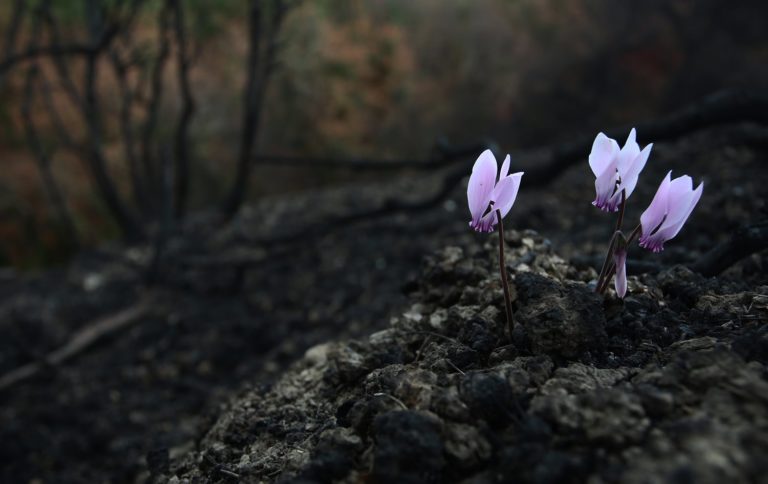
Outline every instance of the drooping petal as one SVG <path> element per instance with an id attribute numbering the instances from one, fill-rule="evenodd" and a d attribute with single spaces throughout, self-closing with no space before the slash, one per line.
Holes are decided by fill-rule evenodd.
<path id="1" fill-rule="evenodd" d="M 488 233 L 493 232 L 495 227 L 497 223 L 497 219 L 496 210 L 490 211 L 481 218 L 474 228 L 478 232 L 484 233 L 482 232 Z"/>
<path id="2" fill-rule="evenodd" d="M 678 234 L 687 220 L 700 199 L 703 192 L 703 182 L 694 190 L 693 190 L 690 197 L 687 201 L 686 209 L 675 223 L 667 226 L 666 222 L 659 231 L 660 237 L 665 241 L 671 240 L 673 238 Z"/>
<path id="3" fill-rule="evenodd" d="M 617 249 L 614 254 L 614 260 L 616 268 L 615 286 L 616 292 L 619 298 L 623 299 L 626 294 L 627 288 L 626 263 L 627 251 L 624 249 Z"/>
<path id="4" fill-rule="evenodd" d="M 652 143 L 648 145 L 641 151 L 634 158 L 626 168 L 624 173 L 621 175 L 622 179 L 621 183 L 617 189 L 618 191 L 623 190 L 625 191 L 625 196 L 627 200 L 634 190 L 637 184 L 639 176 L 648 160 L 653 145 Z"/>
<path id="5" fill-rule="evenodd" d="M 596 177 L 601 176 L 611 164 L 615 163 L 619 150 L 618 143 L 601 132 L 597 136 L 594 141 L 592 147 L 589 157 L 589 165 Z"/>
<path id="6" fill-rule="evenodd" d="M 503 178 L 496 187 L 492 196 L 494 200 L 494 208 L 500 211 L 502 217 L 505 217 L 513 206 L 517 196 L 519 189 L 523 172 L 518 172 Z"/>
<path id="7" fill-rule="evenodd" d="M 649 231 L 644 225 L 640 239 L 640 246 L 656 252 L 662 252 L 664 243 L 677 235 L 697 204 L 703 192 L 703 182 L 693 191 L 692 186 L 692 179 L 685 175 L 669 181 L 669 174 L 665 180 L 666 184 L 666 205 L 663 222 L 656 231 Z"/>
<path id="8" fill-rule="evenodd" d="M 693 197 L 693 191 L 692 180 L 690 176 L 685 175 L 674 179 L 670 182 L 667 200 L 667 209 L 666 218 L 659 230 L 663 230 L 676 226 L 681 219 L 686 215 Z"/>
<path id="9" fill-rule="evenodd" d="M 618 157 L 619 157 L 617 168 L 623 181 L 626 173 L 630 165 L 640 152 L 640 148 L 636 141 L 636 131 L 633 127 L 623 147 L 622 147 Z"/>
<path id="10" fill-rule="evenodd" d="M 476 225 L 485 212 L 491 199 L 491 195 L 495 185 L 497 170 L 497 163 L 495 158 L 490 150 L 485 150 L 478 158 L 473 167 L 468 186 L 467 195 L 469 208 L 472 218 L 471 225 Z"/>
<path id="11" fill-rule="evenodd" d="M 619 189 L 621 185 L 619 185 L 613 195 L 609 199 L 603 208 L 605 211 L 612 212 L 618 211 L 622 200 L 622 193 Z"/>
<path id="12" fill-rule="evenodd" d="M 499 181 L 506 177 L 508 175 L 511 159 L 510 155 L 506 155 L 506 156 L 502 164 L 502 166 L 499 175 Z"/>
<path id="13" fill-rule="evenodd" d="M 650 236 L 661 224 L 664 220 L 667 210 L 667 201 L 671 175 L 671 170 L 661 183 L 653 199 L 648 207 L 641 216 L 641 240 Z"/>
<path id="14" fill-rule="evenodd" d="M 614 193 L 618 176 L 615 166 L 616 166 L 616 160 L 614 159 L 603 173 L 598 176 L 595 181 L 596 197 L 592 204 L 604 211 L 615 211 L 616 209 L 615 205 L 611 203 L 611 199 Z"/>

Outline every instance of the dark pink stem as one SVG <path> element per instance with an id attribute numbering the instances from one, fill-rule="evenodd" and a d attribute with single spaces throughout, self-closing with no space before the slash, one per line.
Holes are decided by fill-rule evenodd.
<path id="1" fill-rule="evenodd" d="M 499 245 L 499 259 L 500 271 L 504 295 L 506 315 L 510 340 L 512 339 L 513 322 L 512 315 L 511 301 L 507 277 L 506 267 L 504 253 L 504 245 L 503 224 L 500 210 L 496 210 L 496 214 L 498 219 Z"/>

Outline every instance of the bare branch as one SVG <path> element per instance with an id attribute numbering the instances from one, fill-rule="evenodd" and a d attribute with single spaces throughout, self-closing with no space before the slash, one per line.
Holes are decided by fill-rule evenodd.
<path id="1" fill-rule="evenodd" d="M 169 19 L 170 12 L 167 0 L 158 14 L 159 51 L 151 70 L 150 79 L 150 91 L 147 108 L 147 112 L 141 136 L 141 158 L 148 181 L 148 186 L 155 197 L 161 192 L 161 174 L 155 169 L 154 162 L 158 156 L 153 151 L 153 138 L 157 125 L 160 105 L 163 94 L 163 85 L 164 69 L 170 53 L 169 28 L 170 28 Z M 157 200 L 152 200 L 153 204 L 159 203 Z"/>
<path id="2" fill-rule="evenodd" d="M 127 327 L 131 324 L 141 319 L 152 308 L 153 296 L 147 295 L 130 306 L 87 323 L 70 338 L 64 345 L 45 356 L 43 361 L 33 362 L 14 369 L 0 376 L 0 391 L 5 390 L 36 375 L 45 368 L 60 366 L 67 361 L 75 357 L 101 340 Z"/>
<path id="3" fill-rule="evenodd" d="M 4 61 L 6 61 L 14 56 L 16 47 L 16 43 L 18 39 L 18 34 L 23 22 L 24 16 L 26 12 L 26 0 L 15 0 L 13 6 L 10 20 L 7 28 L 4 46 L 3 45 Z M 0 77 L 2 77 L 2 70 L 0 70 Z"/>
<path id="4" fill-rule="evenodd" d="M 711 95 L 703 100 L 655 121 L 637 124 L 636 128 L 645 138 L 659 142 L 677 138 L 688 133 L 705 128 L 729 123 L 750 121 L 768 125 L 768 97 L 765 93 L 736 90 L 724 90 Z M 549 150 L 545 159 L 525 170 L 526 174 L 526 184 L 545 185 L 553 180 L 572 164 L 585 160 L 594 139 L 590 137 Z M 623 127 L 606 131 L 607 135 L 614 138 L 624 137 L 630 128 Z"/>
<path id="5" fill-rule="evenodd" d="M 133 92 L 128 83 L 128 66 L 121 58 L 116 49 L 112 49 L 110 53 L 110 59 L 114 74 L 117 80 L 121 98 L 119 118 L 120 130 L 124 152 L 128 166 L 134 201 L 142 213 L 146 214 L 149 210 L 147 201 L 145 181 L 140 170 L 135 141 L 133 125 L 133 107 L 135 98 Z"/>
<path id="6" fill-rule="evenodd" d="M 177 73 L 182 99 L 182 107 L 175 135 L 175 158 L 176 166 L 175 175 L 174 214 L 175 218 L 181 218 L 185 212 L 189 181 L 190 147 L 189 126 L 195 111 L 195 103 L 190 84 L 189 72 L 191 60 L 186 31 L 183 1 L 179 0 L 172 0 L 172 6 L 174 10 L 174 29 L 177 51 Z"/>
<path id="7" fill-rule="evenodd" d="M 4 75 L 7 71 L 21 63 L 43 57 L 54 57 L 89 56 L 101 51 L 110 43 L 119 30 L 119 23 L 108 24 L 90 43 L 75 43 L 63 44 L 55 39 L 50 46 L 29 45 L 23 52 L 17 53 L 7 50 L 5 58 L 0 63 L 0 76 Z M 13 28 L 8 33 L 7 39 L 15 39 L 18 27 L 15 32 Z M 50 5 L 50 0 L 45 0 L 40 8 L 47 10 Z M 16 21 L 16 9 L 12 22 Z M 17 0 L 17 4 L 26 2 Z"/>
<path id="8" fill-rule="evenodd" d="M 51 159 L 49 150 L 45 147 L 40 137 L 32 116 L 33 93 L 39 71 L 36 65 L 29 67 L 26 77 L 22 105 L 22 118 L 28 143 L 35 154 L 44 189 L 52 208 L 53 212 L 64 230 L 67 241 L 74 246 L 79 245 L 76 227 L 68 208 L 64 197 L 51 169 Z"/>
<path id="9" fill-rule="evenodd" d="M 714 248 L 700 258 L 691 266 L 692 270 L 709 277 L 718 275 L 739 261 L 755 253 L 768 249 L 768 219 L 754 224 L 741 227 L 734 233 L 728 241 Z"/>
<path id="10" fill-rule="evenodd" d="M 251 157 L 252 162 L 263 165 L 313 167 L 348 169 L 359 171 L 403 170 L 408 169 L 430 171 L 444 167 L 470 156 L 480 154 L 483 150 L 497 146 L 492 141 L 468 144 L 460 147 L 446 146 L 433 153 L 431 157 L 422 159 L 389 159 L 358 157 L 341 158 L 337 157 L 326 157 L 256 154 Z"/>
<path id="11" fill-rule="evenodd" d="M 35 13 L 47 24 L 49 30 L 51 39 L 50 41 L 55 50 L 51 55 L 55 67 L 60 81 L 67 95 L 72 103 L 77 109 L 82 110 L 83 106 L 83 101 L 80 93 L 73 79 L 68 63 L 65 61 L 64 54 L 58 50 L 58 46 L 61 46 L 61 34 L 57 23 L 50 10 L 51 6 L 51 0 L 44 0 Z"/>
<path id="12" fill-rule="evenodd" d="M 273 69 L 277 48 L 277 39 L 289 6 L 282 0 L 272 2 L 268 20 L 269 30 L 265 32 L 263 26 L 264 3 L 258 0 L 251 0 L 249 11 L 249 50 L 246 74 L 246 84 L 244 90 L 244 103 L 243 124 L 235 179 L 224 209 L 225 218 L 230 218 L 238 212 L 245 198 L 251 170 L 251 161 L 260 121 L 262 107 L 268 81 Z M 263 59 L 261 59 L 262 42 L 267 42 Z"/>
<path id="13" fill-rule="evenodd" d="M 83 82 L 84 87 L 83 106 L 83 114 L 87 127 L 88 134 L 87 157 L 91 173 L 103 200 L 128 239 L 136 239 L 141 237 L 143 232 L 140 226 L 123 202 L 107 170 L 107 162 L 102 149 L 103 141 L 102 123 L 97 89 L 98 61 L 103 51 L 99 50 L 87 56 Z M 97 36 L 103 22 L 102 13 L 93 0 L 86 0 L 87 4 L 88 22 L 89 31 L 92 38 Z"/>

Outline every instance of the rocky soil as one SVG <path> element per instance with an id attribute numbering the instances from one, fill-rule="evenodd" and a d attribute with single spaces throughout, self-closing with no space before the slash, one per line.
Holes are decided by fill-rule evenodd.
<path id="1" fill-rule="evenodd" d="M 768 445 L 768 287 L 705 279 L 678 265 L 653 276 L 630 277 L 630 293 L 623 303 L 611 295 L 605 298 L 593 294 L 594 270 L 577 270 L 552 251 L 549 241 L 532 232 L 508 234 L 507 264 L 512 281 L 514 327 L 508 335 L 493 243 L 469 251 L 449 246 L 429 258 L 410 297 L 410 307 L 386 328 L 361 339 L 315 345 L 273 384 L 257 386 L 234 400 L 193 452 L 170 465 L 152 469 L 158 482 L 283 482 L 762 482 L 768 468 L 764 458 Z"/>

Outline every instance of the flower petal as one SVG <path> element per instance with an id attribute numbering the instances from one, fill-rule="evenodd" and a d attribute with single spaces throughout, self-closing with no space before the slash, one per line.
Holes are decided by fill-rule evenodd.
<path id="1" fill-rule="evenodd" d="M 499 181 L 504 178 L 508 175 L 511 159 L 510 155 L 508 154 L 503 161 L 499 175 Z"/>
<path id="2" fill-rule="evenodd" d="M 632 162 L 640 152 L 640 148 L 636 141 L 636 131 L 633 127 L 626 141 L 619 154 L 619 159 L 617 168 L 623 180 L 625 174 Z"/>
<path id="3" fill-rule="evenodd" d="M 494 209 L 500 210 L 502 217 L 506 216 L 512 207 L 516 199 L 523 174 L 523 172 L 518 172 L 502 179 L 495 188 L 492 197 L 494 200 Z"/>
<path id="4" fill-rule="evenodd" d="M 614 159 L 603 173 L 597 177 L 595 181 L 596 198 L 592 205 L 606 211 L 615 211 L 616 209 L 615 205 L 611 203 L 611 198 L 613 195 L 615 190 L 618 177 L 615 166 L 616 166 L 616 160 Z"/>
<path id="5" fill-rule="evenodd" d="M 589 157 L 589 164 L 595 176 L 598 177 L 603 174 L 606 170 L 615 160 L 619 152 L 619 147 L 615 140 L 609 138 L 601 132 L 597 136 L 594 141 L 592 147 Z"/>
<path id="6" fill-rule="evenodd" d="M 641 239 L 649 237 L 654 230 L 659 227 L 664 220 L 667 210 L 667 200 L 671 176 L 671 170 L 661 183 L 653 199 L 648 207 L 641 216 L 641 228 L 642 234 Z"/>
<path id="7" fill-rule="evenodd" d="M 473 167 L 468 186 L 467 194 L 469 209 L 471 213 L 473 222 L 477 223 L 485 212 L 491 199 L 491 194 L 495 185 L 497 170 L 497 163 L 494 156 L 490 150 L 485 150 L 478 158 Z"/>
<path id="8" fill-rule="evenodd" d="M 689 211 L 690 205 L 693 197 L 692 180 L 690 176 L 684 175 L 671 181 L 669 188 L 667 199 L 667 209 L 666 218 L 659 230 L 664 230 L 676 226 Z"/>
<path id="9" fill-rule="evenodd" d="M 653 144 L 651 143 L 638 153 L 626 168 L 624 173 L 622 175 L 622 182 L 618 188 L 619 191 L 624 189 L 627 200 L 636 187 L 638 180 L 640 174 L 646 164 L 650 154 Z"/>
<path id="10" fill-rule="evenodd" d="M 686 210 L 675 224 L 668 227 L 662 227 L 659 232 L 665 241 L 674 238 L 680 231 L 687 220 L 700 199 L 703 192 L 703 181 L 692 193 Z"/>

